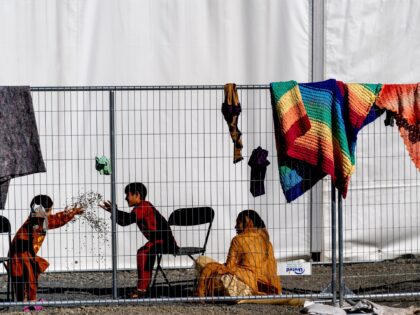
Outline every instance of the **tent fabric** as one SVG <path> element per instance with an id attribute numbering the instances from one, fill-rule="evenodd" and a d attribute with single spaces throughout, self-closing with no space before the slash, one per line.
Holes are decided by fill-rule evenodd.
<path id="1" fill-rule="evenodd" d="M 295 79 L 302 82 L 310 80 L 310 5 L 309 1 L 205 0 L 77 1 L 39 0 L 36 4 L 23 0 L 0 2 L 0 47 L 2 52 L 0 83 L 6 85 L 57 86 L 221 85 L 228 81 L 243 84 L 267 84 L 272 81 Z M 269 226 L 276 257 L 288 258 L 305 256 L 309 249 L 306 203 L 280 212 L 277 208 L 286 202 L 277 192 L 281 190 L 273 162 L 267 169 L 265 186 L 266 194 L 255 199 L 249 192 L 250 170 L 246 163 L 232 164 L 232 143 L 220 110 L 223 99 L 223 90 L 175 90 L 169 91 L 139 91 L 115 92 L 116 162 L 113 169 L 116 181 L 116 202 L 120 210 L 129 211 L 125 201 L 124 186 L 131 181 L 143 181 L 147 186 L 149 199 L 167 219 L 175 208 L 212 205 L 216 213 L 206 252 L 221 261 L 226 257 L 230 240 L 234 235 L 235 220 L 238 212 L 247 208 L 256 209 Z M 5 214 L 14 226 L 20 226 L 28 215 L 30 199 L 38 193 L 49 194 L 54 201 L 55 211 L 64 208 L 68 199 L 85 191 L 95 191 L 110 200 L 110 176 L 100 175 L 94 168 L 95 156 L 110 156 L 109 131 L 109 93 L 105 91 L 32 92 L 42 151 L 48 172 L 11 180 Z M 48 243 L 41 248 L 41 256 L 49 258 L 51 271 L 70 270 L 109 269 L 112 263 L 110 231 L 97 234 L 85 220 L 67 226 L 59 235 L 48 235 Z M 244 159 L 248 160 L 253 149 L 261 145 L 271 153 L 275 151 L 268 90 L 238 90 L 243 112 L 238 123 L 242 132 Z M 118 262 L 118 268 L 136 268 L 135 252 L 146 242 L 143 236 L 131 227 L 123 230 L 118 227 Z M 190 266 L 190 259 L 167 257 L 162 266 Z M 100 209 L 94 209 L 94 214 L 110 225 L 110 217 Z M 189 240 L 200 240 L 201 234 L 189 234 Z M 294 238 L 295 233 L 302 235 L 298 240 Z"/>
<path id="2" fill-rule="evenodd" d="M 252 0 L 245 3 L 240 0 L 206 0 L 198 2 L 193 0 L 143 0 L 139 1 L 97 0 L 84 1 L 70 0 L 59 2 L 52 0 L 40 0 L 35 5 L 22 0 L 0 2 L 0 32 L 2 53 L 0 79 L 0 84 L 7 85 L 55 86 L 111 85 L 189 85 L 220 84 L 231 81 L 240 84 L 265 84 L 271 81 L 292 78 L 299 80 L 309 80 L 309 5 L 307 1 L 272 0 L 264 1 Z"/>
<path id="3" fill-rule="evenodd" d="M 384 125 L 383 119 L 380 118 L 362 129 L 356 149 L 357 167 L 352 177 L 347 199 L 343 202 L 344 242 L 344 256 L 347 261 L 392 259 L 404 253 L 420 253 L 418 228 L 420 224 L 420 217 L 418 209 L 420 202 L 420 174 L 412 162 L 398 132 Z M 420 50 L 411 48 L 420 46 L 420 38 L 416 30 L 420 28 L 420 21 L 412 19 L 412 16 L 420 14 L 420 2 L 413 0 L 379 1 L 375 0 L 367 0 L 362 3 L 352 0 L 330 0 L 325 2 L 325 78 L 338 78 L 345 82 L 361 82 L 391 84 L 415 83 L 420 81 L 417 69 L 420 67 Z M 331 222 L 329 200 L 331 199 L 329 182 L 326 178 L 323 188 L 323 213 L 321 226 L 329 226 Z M 323 238 L 323 245 L 326 249 L 331 246 L 330 238 Z M 327 260 L 332 254 L 328 251 L 323 252 Z"/>
<path id="4" fill-rule="evenodd" d="M 40 0 L 34 4 L 25 0 L 0 2 L 0 47 L 2 51 L 0 81 L 2 85 L 58 86 L 78 85 L 211 85 L 224 83 L 253 84 L 293 80 L 303 82 L 311 81 L 312 50 L 310 1 L 277 0 L 259 1 L 224 0 L 86 1 L 70 0 L 66 1 Z M 184 91 L 116 93 L 116 159 L 117 205 L 126 210 L 123 191 L 126 182 L 140 179 L 149 184 L 150 198 L 167 218 L 174 206 L 215 204 L 216 215 L 207 253 L 221 253 L 215 258 L 221 261 L 226 255 L 237 212 L 246 207 L 255 208 L 268 223 L 276 257 L 283 260 L 308 257 L 314 243 L 318 243 L 322 261 L 330 258 L 330 187 L 328 177 L 323 177 L 321 196 L 312 196 L 322 210 L 310 228 L 310 192 L 306 193 L 292 204 L 287 204 L 281 192 L 275 156 L 270 156 L 271 165 L 267 168 L 266 195 L 256 198 L 249 193 L 249 168 L 246 163 L 232 164 L 231 140 L 226 133 L 226 124 L 220 114 L 223 91 L 208 93 Z M 377 260 L 395 257 L 405 252 L 420 253 L 419 228 L 420 177 L 409 157 L 399 135 L 378 119 L 362 129 L 356 149 L 357 165 L 344 206 L 345 258 L 351 260 Z M 67 198 L 83 189 L 99 191 L 107 198 L 110 194 L 109 176 L 100 176 L 93 168 L 93 158 L 98 155 L 110 156 L 108 129 L 109 94 L 105 92 L 32 92 L 42 151 L 48 172 L 12 179 L 5 213 L 13 226 L 20 226 L 28 214 L 30 198 L 39 193 L 50 194 L 58 208 L 65 206 Z M 420 12 L 420 2 L 416 0 L 377 1 L 329 0 L 325 2 L 325 61 L 324 78 L 339 78 L 345 82 L 417 83 L 420 64 L 419 35 L 420 21 L 412 18 Z M 74 223 L 58 237 L 51 236 L 41 252 L 51 263 L 50 270 L 82 270 L 111 268 L 110 242 L 104 240 L 86 241 L 95 235 L 87 224 Z M 273 134 L 270 95 L 258 90 L 251 91 L 239 90 L 243 111 L 240 124 L 244 140 L 244 159 L 259 145 L 274 154 L 275 144 Z M 117 260 L 119 268 L 136 268 L 133 254 L 144 242 L 143 237 L 131 229 L 118 232 L 118 255 L 126 258 Z M 189 262 L 167 261 L 172 266 L 187 266 Z M 132 143 L 154 143 L 148 146 L 126 146 Z M 98 216 L 110 222 L 108 216 L 98 211 Z M 189 117 L 188 124 L 177 122 Z M 383 111 L 376 108 L 371 117 Z M 74 238 L 80 246 L 73 249 Z M 181 148 L 188 145 L 188 152 L 182 152 Z M 162 157 L 175 157 L 168 162 Z"/>

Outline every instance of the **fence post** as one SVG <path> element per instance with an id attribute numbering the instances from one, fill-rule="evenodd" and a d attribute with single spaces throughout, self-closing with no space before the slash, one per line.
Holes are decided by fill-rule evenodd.
<path id="1" fill-rule="evenodd" d="M 109 92 L 109 106 L 110 138 L 110 144 L 111 166 L 111 191 L 112 213 L 111 220 L 112 228 L 111 226 L 112 250 L 112 295 L 113 299 L 117 299 L 117 248 L 116 225 L 116 197 L 115 164 L 115 105 L 115 93 L 112 89 Z"/>
<path id="2" fill-rule="evenodd" d="M 313 82 L 324 80 L 325 64 L 324 60 L 325 56 L 324 49 L 324 0 L 313 0 L 310 2 L 311 16 L 311 56 L 310 81 Z M 309 239 L 310 243 L 310 253 L 313 261 L 320 261 L 322 249 L 322 242 L 323 236 L 319 229 L 323 224 L 322 218 L 324 214 L 322 205 L 323 181 L 320 181 L 310 189 L 310 202 L 309 206 L 310 214 L 310 235 Z"/>
<path id="3" fill-rule="evenodd" d="M 311 22 L 312 28 L 312 34 L 311 43 L 312 47 L 311 56 L 312 65 L 311 70 L 311 81 L 319 81 L 324 80 L 325 62 L 325 51 L 324 47 L 325 43 L 325 27 L 324 23 L 325 17 L 325 2 L 322 0 L 312 0 L 311 4 L 312 8 Z M 336 190 L 331 180 L 331 248 L 332 254 L 331 258 L 332 262 L 331 267 L 332 278 L 330 286 L 333 306 L 337 304 L 336 282 L 337 280 L 337 270 L 336 265 L 337 261 L 336 257 L 337 243 L 336 238 L 337 224 Z M 343 293 L 342 291 L 343 287 L 342 270 L 343 272 L 342 231 L 342 201 L 340 194 L 338 207 L 339 223 L 338 227 L 339 231 L 339 284 L 340 306 L 342 305 Z M 314 233 L 313 228 L 313 218 L 320 217 L 318 212 L 322 213 L 322 208 L 313 203 L 316 197 L 322 196 L 322 181 L 311 189 L 310 198 L 311 220 L 311 249 L 312 251 Z"/>
<path id="4" fill-rule="evenodd" d="M 336 305 L 336 282 L 337 278 L 336 263 L 336 251 L 337 247 L 336 240 L 336 221 L 337 223 L 336 216 L 336 191 L 333 183 L 331 179 L 331 235 L 332 265 L 332 280 L 331 285 L 332 301 L 333 305 Z"/>
<path id="5" fill-rule="evenodd" d="M 344 290 L 345 290 L 343 274 L 344 268 L 344 252 L 343 225 L 342 196 L 340 192 L 338 195 L 338 246 L 339 258 L 338 256 L 339 264 L 338 276 L 339 278 L 339 304 L 341 308 L 343 306 L 344 298 Z"/>

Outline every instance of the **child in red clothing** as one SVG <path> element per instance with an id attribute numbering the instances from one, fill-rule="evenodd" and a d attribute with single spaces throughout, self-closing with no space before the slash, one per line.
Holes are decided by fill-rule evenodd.
<path id="1" fill-rule="evenodd" d="M 116 214 L 116 222 L 121 226 L 127 226 L 136 223 L 141 231 L 148 241 L 145 245 L 138 249 L 137 254 L 137 267 L 138 273 L 137 292 L 131 296 L 134 298 L 144 296 L 151 282 L 153 268 L 157 254 L 175 254 L 178 248 L 169 225 L 167 221 L 151 203 L 145 200 L 147 194 L 147 190 L 144 184 L 137 182 L 129 183 L 125 188 L 126 200 L 129 207 L 134 207 L 132 211 L 128 213 L 117 209 Z M 111 212 L 112 206 L 109 200 L 100 205 L 106 211 Z"/>
<path id="2" fill-rule="evenodd" d="M 10 253 L 12 260 L 10 265 L 12 277 L 12 281 L 16 294 L 17 301 L 25 301 L 26 299 L 30 301 L 36 301 L 38 283 L 38 279 L 41 273 L 47 269 L 49 265 L 48 261 L 41 257 L 36 255 L 40 248 L 46 236 L 47 230 L 61 227 L 73 219 L 75 216 L 83 213 L 84 209 L 81 208 L 67 209 L 52 215 L 52 210 L 53 202 L 49 196 L 45 195 L 37 195 L 32 200 L 30 205 L 31 209 L 31 214 L 17 232 L 11 244 Z"/>

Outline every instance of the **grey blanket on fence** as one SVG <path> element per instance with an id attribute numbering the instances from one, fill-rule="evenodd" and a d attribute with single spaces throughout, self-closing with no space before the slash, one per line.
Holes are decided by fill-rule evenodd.
<path id="1" fill-rule="evenodd" d="M 30 91 L 30 87 L 0 87 L 0 209 L 4 209 L 10 179 L 20 176 L 46 171 L 40 147 L 38 133 Z"/>

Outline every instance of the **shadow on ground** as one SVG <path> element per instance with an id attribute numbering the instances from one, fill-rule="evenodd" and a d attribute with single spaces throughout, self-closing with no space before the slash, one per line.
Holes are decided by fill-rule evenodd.
<path id="1" fill-rule="evenodd" d="M 192 297 L 196 286 L 196 281 L 192 280 L 186 281 L 171 282 L 169 286 L 167 283 L 158 283 L 150 288 L 145 298 L 167 298 Z M 46 295 L 57 294 L 87 294 L 107 298 L 112 296 L 112 288 L 108 287 L 95 288 L 95 287 L 86 288 L 74 287 L 40 287 L 38 290 L 38 294 Z M 128 296 L 135 288 L 126 286 L 117 288 L 117 296 L 120 298 L 128 298 Z"/>

